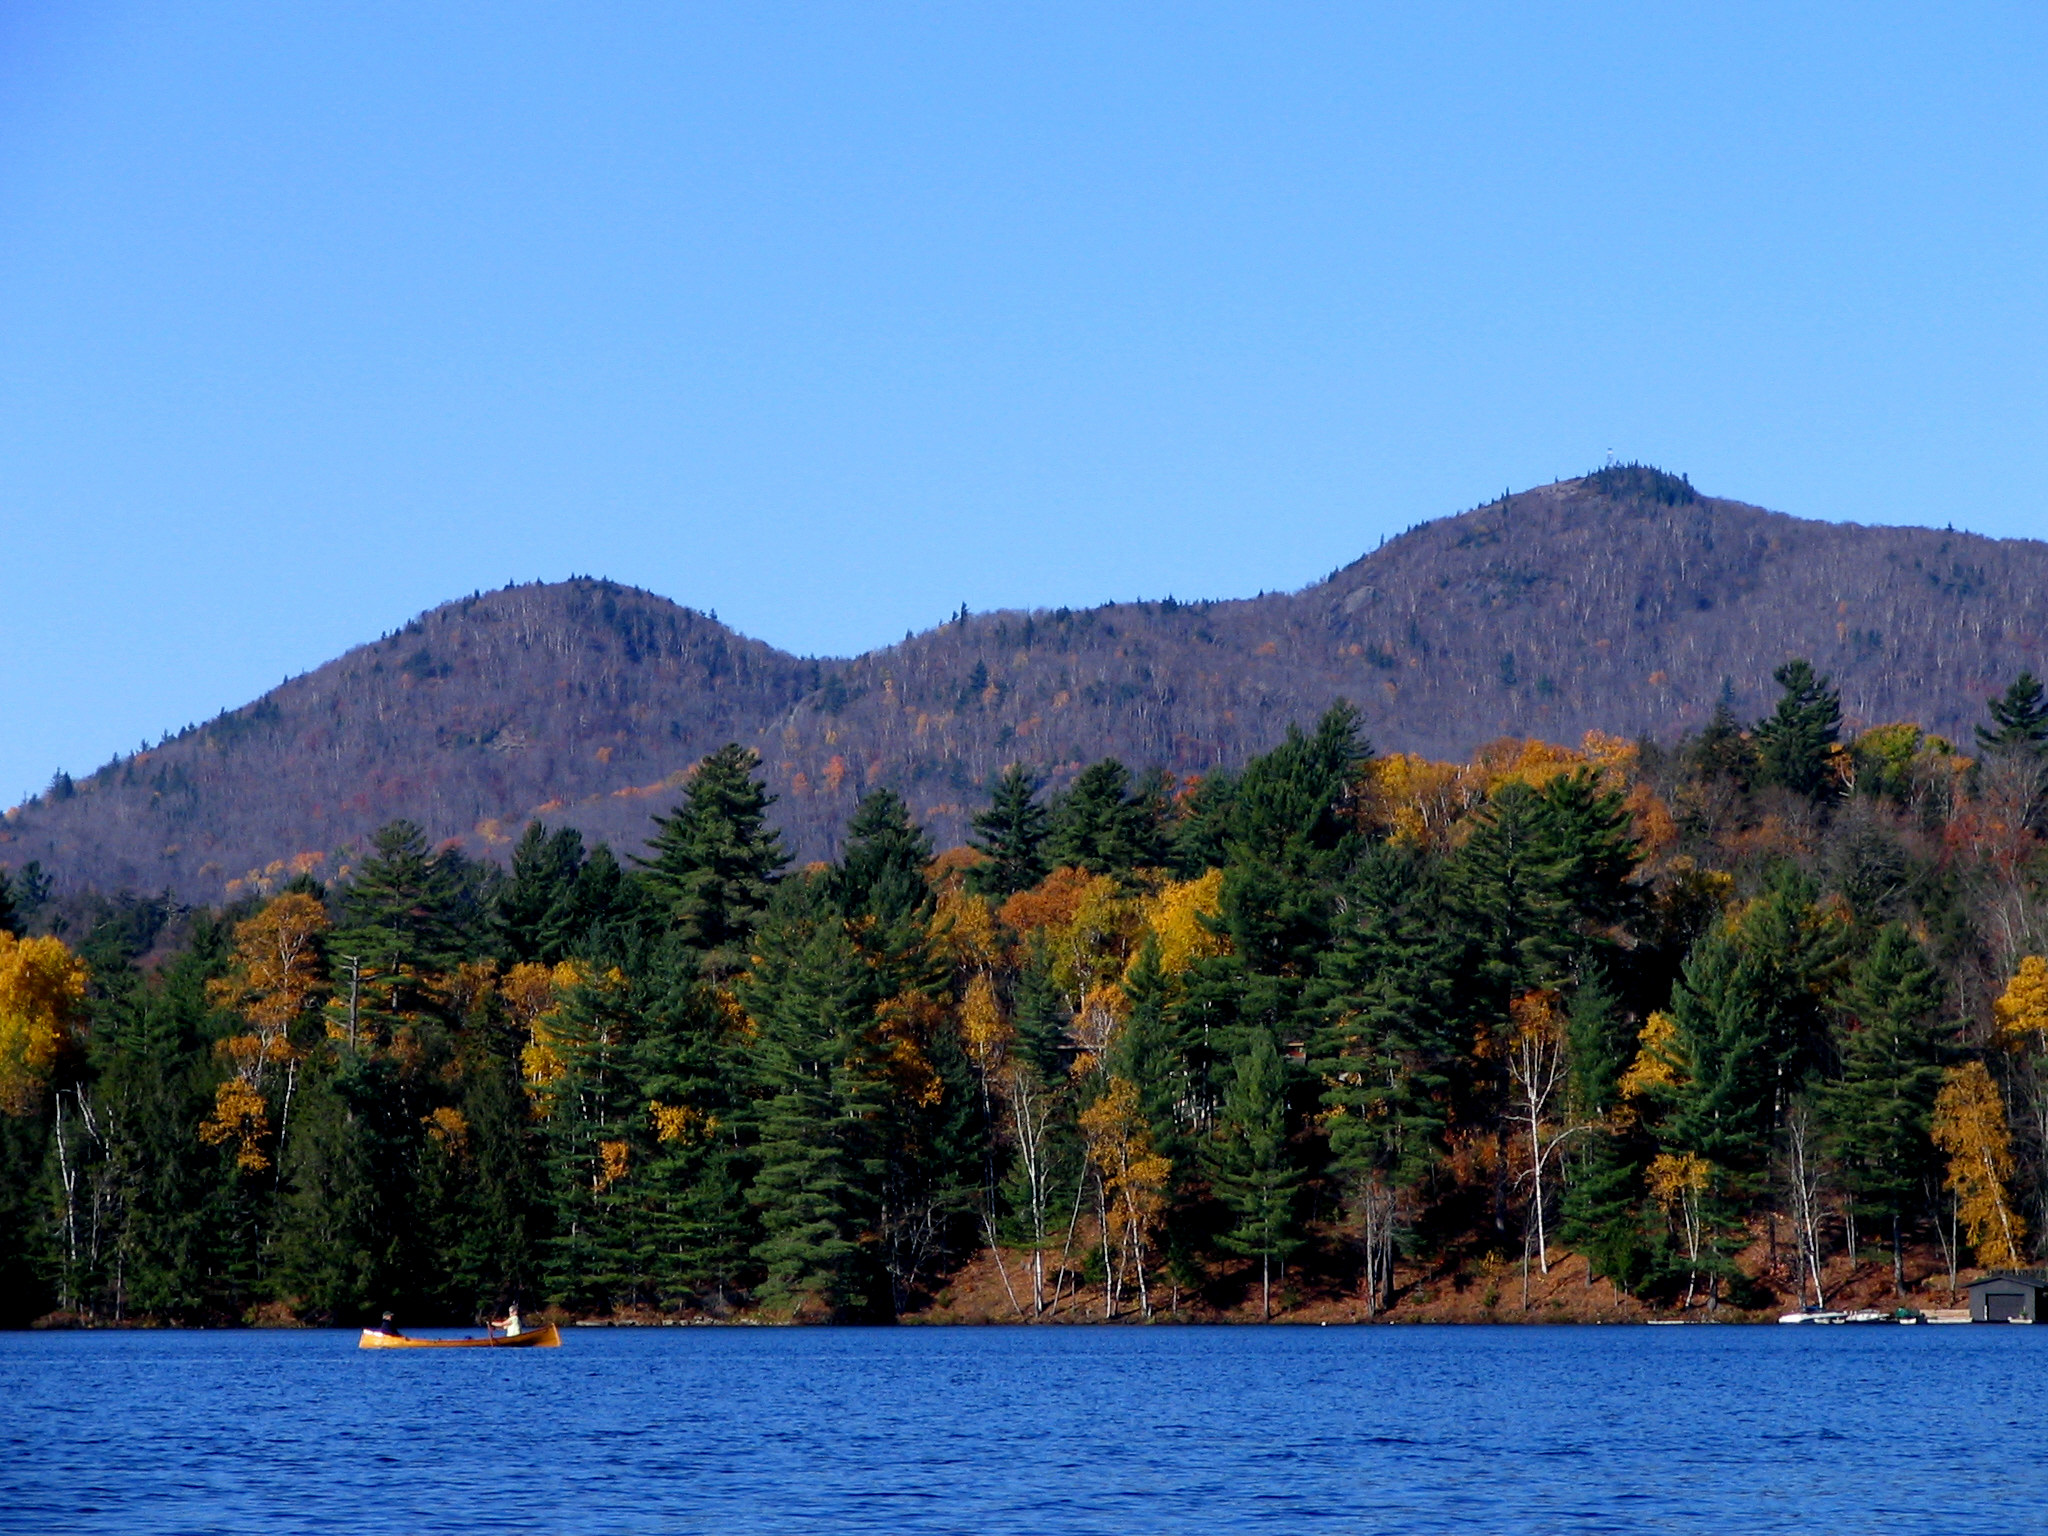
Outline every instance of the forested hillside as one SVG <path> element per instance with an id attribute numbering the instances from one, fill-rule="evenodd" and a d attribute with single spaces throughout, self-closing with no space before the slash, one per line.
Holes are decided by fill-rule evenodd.
<path id="1" fill-rule="evenodd" d="M 1954 736 L 2019 669 L 2048 670 L 2048 545 L 1933 531 L 1820 524 L 1696 495 L 1682 479 L 1627 466 L 1536 490 L 1418 528 L 1306 590 L 1234 601 L 1121 603 L 1088 610 L 965 614 L 898 645 L 848 661 L 798 660 L 648 594 L 593 580 L 511 589 L 454 602 L 230 714 L 75 781 L 63 778 L 0 825 L 0 867 L 37 863 L 73 888 L 167 890 L 198 902 L 274 886 L 296 868 L 337 875 L 378 825 L 401 816 L 475 854 L 503 857 L 525 819 L 539 814 L 630 851 L 695 760 L 728 738 L 757 748 L 790 846 L 803 859 L 830 857 L 850 809 L 872 787 L 894 786 L 943 845 L 960 839 L 969 810 L 1004 765 L 1025 762 L 1061 784 L 1099 755 L 1186 775 L 1239 764 L 1342 697 L 1382 748 L 1461 757 L 1502 734 L 1574 740 L 1588 728 L 1668 742 L 1702 723 L 1724 694 L 1740 713 L 1764 707 L 1773 667 L 1798 654 L 1834 677 L 1853 728 L 1906 719 Z"/>
<path id="2" fill-rule="evenodd" d="M 973 844 L 942 851 L 891 789 L 861 797 L 832 863 L 793 866 L 749 748 L 717 749 L 648 824 L 649 862 L 634 871 L 569 828 L 525 826 L 505 873 L 394 821 L 340 882 L 304 872 L 222 909 L 63 904 L 31 877 L 0 885 L 0 1314 L 10 1321 L 467 1320 L 514 1299 L 571 1314 L 888 1320 L 929 1308 L 970 1265 L 999 1278 L 1002 1316 L 1282 1316 L 1320 1295 L 1372 1317 L 1470 1287 L 1491 1316 L 1566 1260 L 1615 1294 L 1676 1311 L 1828 1302 L 1850 1288 L 1927 1301 L 1969 1269 L 2035 1260 L 2048 1229 L 2048 697 L 2030 674 L 2013 678 L 1959 743 L 1905 724 L 1850 731 L 1831 681 L 1798 658 L 1775 669 L 1773 702 L 1750 719 L 1725 706 L 1669 748 L 1592 731 L 1570 746 L 1512 738 L 1459 762 L 1377 750 L 1348 705 L 1328 709 L 1240 768 L 1176 784 L 1101 758 L 1056 794 L 1018 767 L 971 805 Z"/>

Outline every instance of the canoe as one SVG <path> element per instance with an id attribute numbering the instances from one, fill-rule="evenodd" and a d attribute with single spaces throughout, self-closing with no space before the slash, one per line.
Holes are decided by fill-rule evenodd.
<path id="1" fill-rule="evenodd" d="M 362 1330 L 358 1347 L 365 1349 L 414 1348 L 447 1348 L 560 1347 L 561 1341 L 557 1326 L 549 1324 L 526 1330 L 517 1335 L 478 1338 L 438 1339 L 415 1338 L 382 1333 L 371 1329 Z"/>

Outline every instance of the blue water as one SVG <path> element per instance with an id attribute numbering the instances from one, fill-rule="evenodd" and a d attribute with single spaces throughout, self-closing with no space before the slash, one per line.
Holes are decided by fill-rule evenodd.
<path id="1" fill-rule="evenodd" d="M 883 1532 L 1040 1533 L 1403 1532 L 2041 1532 L 2048 1529 L 2048 1329 L 1992 1328 L 1138 1328 L 568 1331 L 560 1351 L 358 1352 L 353 1334 L 326 1332 L 0 1334 L 0 1530 L 44 1532 Z"/>

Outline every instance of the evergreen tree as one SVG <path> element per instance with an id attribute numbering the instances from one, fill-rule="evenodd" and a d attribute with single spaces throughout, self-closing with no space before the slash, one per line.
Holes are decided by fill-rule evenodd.
<path id="1" fill-rule="evenodd" d="M 1420 1187 L 1441 1155 L 1458 1053 L 1447 1026 L 1457 953 L 1440 902 L 1414 856 L 1384 846 L 1367 854 L 1346 884 L 1344 907 L 1349 918 L 1339 929 L 1307 998 L 1316 1026 L 1311 1061 L 1324 1086 L 1321 1102 L 1328 1134 L 1329 1166 L 1358 1225 L 1365 1256 L 1365 1298 L 1375 1310 L 1390 1299 L 1393 1257 L 1404 1217 L 1412 1212 Z"/>
<path id="2" fill-rule="evenodd" d="M 1223 769 L 1204 774 L 1180 799 L 1180 816 L 1172 825 L 1169 843 L 1169 864 L 1178 879 L 1193 879 L 1210 869 L 1223 867 L 1227 862 L 1238 782 L 1235 775 Z"/>
<path id="3" fill-rule="evenodd" d="M 1287 1097 L 1284 1066 L 1270 1034 L 1255 1033 L 1248 1051 L 1239 1059 L 1224 1101 L 1222 1123 L 1209 1149 L 1212 1186 L 1236 1220 L 1218 1239 L 1231 1251 L 1260 1261 L 1262 1318 L 1270 1320 L 1272 1269 L 1299 1245 L 1294 1208 L 1303 1172 L 1292 1163 L 1286 1130 Z"/>
<path id="4" fill-rule="evenodd" d="M 1772 715 L 1759 724 L 1755 733 L 1760 782 L 1780 786 L 1795 794 L 1818 800 L 1832 796 L 1838 784 L 1831 768 L 1831 754 L 1838 741 L 1841 722 L 1840 699 L 1829 678 L 1816 675 L 1809 661 L 1796 658 L 1777 668 L 1773 676 L 1784 692 Z"/>
<path id="5" fill-rule="evenodd" d="M 1025 957 L 1016 983 L 1011 1021 L 1016 1037 L 1016 1045 L 1044 1081 L 1055 1084 L 1065 1076 L 1067 1053 L 1066 1018 L 1059 990 L 1053 981 L 1051 960 L 1042 931 L 1034 931 L 1025 945 Z"/>
<path id="6" fill-rule="evenodd" d="M 1157 937 L 1148 932 L 1124 985 L 1130 1014 L 1113 1036 L 1106 1064 L 1111 1073 L 1134 1083 L 1153 1149 L 1181 1166 L 1182 1108 L 1193 1101 L 1195 1089 L 1176 1023 L 1172 987 L 1162 969 Z"/>
<path id="7" fill-rule="evenodd" d="M 1853 969 L 1837 996 L 1844 1018 L 1839 1043 L 1840 1077 L 1826 1086 L 1822 1100 L 1831 1146 L 1860 1211 L 1891 1230 L 1896 1285 L 1903 1291 L 1903 1225 L 1918 1206 L 1939 1159 L 1928 1132 L 1943 1077 L 1944 1035 L 1933 1023 L 1941 998 L 1939 978 L 1919 945 L 1901 924 L 1882 927 L 1868 954 Z"/>
<path id="8" fill-rule="evenodd" d="M 1561 1238 L 1586 1253 L 1591 1269 L 1629 1290 L 1639 1286 L 1649 1275 L 1653 1258 L 1642 1226 L 1643 1169 L 1652 1153 L 1632 1118 L 1618 1116 L 1620 1079 L 1634 1057 L 1635 1038 L 1598 972 L 1585 976 L 1572 996 L 1568 1024 L 1572 1064 L 1571 1094 L 1574 1114 L 1592 1127 L 1575 1154 L 1561 1207 Z"/>
<path id="9" fill-rule="evenodd" d="M 297 1119 L 283 1168 L 285 1191 L 274 1245 L 278 1293 L 295 1296 L 316 1315 L 341 1324 L 370 1319 L 386 1308 L 414 1315 L 439 1311 L 435 1278 L 418 1212 L 417 1162 L 423 1137 L 417 1102 L 401 1083 L 402 1066 L 389 1055 L 366 1057 L 347 1052 L 315 1058 L 299 1085 Z"/>
<path id="10" fill-rule="evenodd" d="M 826 895 L 809 880 L 788 883 L 758 937 L 759 960 L 740 981 L 740 998 L 758 1031 L 753 1057 L 758 1171 L 749 1192 L 763 1233 L 753 1252 L 765 1275 L 756 1293 L 765 1301 L 798 1313 L 820 1310 L 833 1317 L 857 1317 L 870 1311 L 878 1299 L 860 1238 L 874 1218 L 876 1163 L 866 1130 L 876 1090 L 854 1069 L 861 1036 L 873 1014 L 872 978 Z"/>
<path id="11" fill-rule="evenodd" d="M 1839 942 L 1812 907 L 1813 887 L 1795 869 L 1783 868 L 1762 898 L 1697 944 L 1673 993 L 1671 1010 L 1682 1077 L 1675 1109 L 1663 1126 L 1666 1141 L 1744 1179 L 1760 1171 L 1780 1116 L 1795 1094 L 1823 1068 L 1829 1050 L 1828 1021 L 1823 1004 L 1839 963 Z"/>
<path id="12" fill-rule="evenodd" d="M 1128 769 L 1115 759 L 1104 759 L 1083 770 L 1069 790 L 1054 801 L 1046 853 L 1055 865 L 1083 867 L 1093 874 L 1123 875 L 1140 868 L 1158 867 L 1166 861 L 1166 842 L 1162 821 L 1163 807 L 1155 796 L 1133 793 Z"/>
<path id="13" fill-rule="evenodd" d="M 577 886 L 584 862 L 583 838 L 577 830 L 565 827 L 551 833 L 543 822 L 529 822 L 513 853 L 509 878 L 498 892 L 492 923 L 507 956 L 513 963 L 534 962 L 552 966 L 567 958 L 578 927 Z"/>
<path id="14" fill-rule="evenodd" d="M 1995 728 L 1975 727 L 1976 742 L 1986 751 L 2040 756 L 2048 753 L 2048 692 L 2030 671 L 2022 671 L 2001 697 L 1987 701 L 1987 709 Z"/>
<path id="15" fill-rule="evenodd" d="M 1590 769 L 1578 769 L 1551 779 L 1541 791 L 1540 839 L 1549 857 L 1539 861 L 1552 871 L 1554 895 L 1568 911 L 1583 940 L 1596 939 L 1594 931 L 1620 922 L 1634 911 L 1637 893 L 1630 882 L 1642 858 L 1621 790 L 1603 790 Z"/>
<path id="16" fill-rule="evenodd" d="M 371 852 L 341 896 L 342 917 L 329 946 L 331 954 L 357 957 L 363 966 L 389 978 L 404 970 L 434 974 L 452 969 L 474 951 L 463 921 L 466 894 L 462 861 L 430 851 L 421 827 L 400 819 L 374 833 Z"/>
<path id="17" fill-rule="evenodd" d="M 1358 714 L 1346 703 L 1328 710 L 1312 735 L 1291 727 L 1282 745 L 1250 762 L 1236 782 L 1229 809 L 1222 913 L 1235 952 L 1251 971 L 1304 976 L 1327 944 L 1333 887 L 1355 855 L 1358 841 L 1347 814 L 1353 790 L 1369 749 L 1358 737 Z"/>
<path id="18" fill-rule="evenodd" d="M 910 921 L 921 923 L 928 918 L 935 902 L 924 872 L 934 856 L 930 840 L 911 819 L 907 805 L 892 789 L 873 790 L 860 801 L 848 823 L 844 853 L 831 878 L 832 895 L 848 918 L 869 918 L 882 927 Z"/>
<path id="19" fill-rule="evenodd" d="M 1469 841 L 1447 862 L 1450 904 L 1465 936 L 1471 960 L 1467 982 L 1480 1015 L 1497 1023 L 1505 1022 L 1509 997 L 1532 988 L 1557 983 L 1566 976 L 1577 939 L 1575 917 L 1566 894 L 1576 860 L 1555 834 L 1543 797 L 1521 781 L 1502 784 L 1478 818 Z"/>
<path id="20" fill-rule="evenodd" d="M 756 773 L 759 760 L 752 750 L 730 743 L 701 761 L 680 805 L 668 817 L 657 817 L 642 878 L 655 906 L 700 958 L 707 975 L 724 976 L 746 965 L 746 944 L 767 904 L 773 886 L 789 859 L 777 832 L 766 824 L 766 810 L 773 802 Z"/>
<path id="21" fill-rule="evenodd" d="M 651 1003 L 645 987 L 622 975 L 594 976 L 570 988 L 548 1018 L 541 1104 L 554 1226 L 547 1248 L 544 1271 L 550 1297 L 569 1305 L 604 1310 L 649 1299 L 653 1288 L 649 1265 L 653 1243 L 645 1200 L 648 1112 L 635 1071 L 635 1054 Z"/>
<path id="22" fill-rule="evenodd" d="M 728 1030 L 725 1015 L 696 974 L 689 952 L 673 937 L 656 963 L 642 1031 L 632 1050 L 637 1096 L 648 1105 L 655 1129 L 644 1184 L 651 1211 L 648 1231 L 654 1248 L 645 1265 L 664 1298 L 708 1299 L 722 1311 L 740 1286 L 754 1232 L 742 1185 L 748 1169 L 735 1134 L 746 1108 L 734 1090 L 745 1074 L 743 1043 Z"/>
<path id="23" fill-rule="evenodd" d="M 987 861 L 967 871 L 968 889 L 998 901 L 1039 884 L 1049 870 L 1043 852 L 1050 828 L 1050 814 L 1037 798 L 1041 783 L 1037 776 L 1024 766 L 1014 764 L 1006 769 L 994 788 L 989 808 L 973 819 L 971 845 L 986 856 Z"/>
<path id="24" fill-rule="evenodd" d="M 647 938 L 637 884 L 629 880 L 608 844 L 600 843 L 593 848 L 576 875 L 561 944 L 564 957 L 577 957 L 606 964 L 620 964 L 628 953 L 644 949 Z"/>
<path id="25" fill-rule="evenodd" d="M 1687 754 L 1692 771 L 1702 778 L 1724 778 L 1743 791 L 1749 789 L 1758 772 L 1757 751 L 1734 714 L 1730 691 L 1724 682 L 1723 691 L 1707 724 L 1691 742 Z"/>

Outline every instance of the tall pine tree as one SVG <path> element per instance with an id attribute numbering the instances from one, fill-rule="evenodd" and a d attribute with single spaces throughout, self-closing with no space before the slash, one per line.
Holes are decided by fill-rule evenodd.
<path id="1" fill-rule="evenodd" d="M 1022 765 L 1013 764 L 1004 771 L 993 791 L 989 808 L 973 818 L 971 845 L 985 856 L 986 861 L 967 871 L 969 890 L 999 901 L 1038 884 L 1049 870 L 1043 851 L 1050 828 L 1050 814 L 1037 797 L 1042 784 L 1036 775 Z"/>
<path id="2" fill-rule="evenodd" d="M 657 909 L 699 958 L 707 976 L 726 976 L 746 965 L 748 940 L 768 903 L 773 886 L 789 860 L 777 831 L 767 825 L 766 810 L 774 802 L 757 775 L 759 757 L 750 749 L 731 743 L 701 760 L 680 804 L 668 817 L 658 817 L 641 877 Z"/>
<path id="3" fill-rule="evenodd" d="M 1816 675 L 1810 662 L 1800 657 L 1778 667 L 1772 676 L 1784 692 L 1772 714 L 1757 726 L 1754 737 L 1758 757 L 1760 782 L 1783 787 L 1792 793 L 1816 800 L 1831 797 L 1839 786 L 1832 769 L 1832 754 L 1838 740 L 1842 720 L 1839 695 L 1827 677 Z"/>

